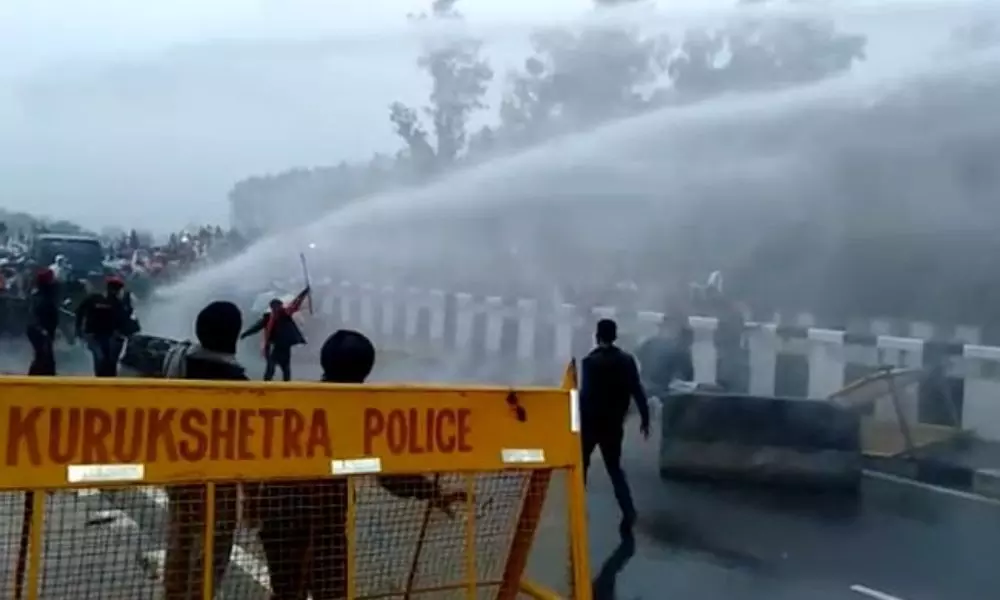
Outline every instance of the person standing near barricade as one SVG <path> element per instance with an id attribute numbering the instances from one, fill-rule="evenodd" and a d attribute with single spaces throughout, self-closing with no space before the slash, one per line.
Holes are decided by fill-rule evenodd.
<path id="1" fill-rule="evenodd" d="M 310 287 L 306 286 L 287 306 L 280 299 L 274 298 L 270 303 L 270 310 L 262 315 L 258 321 L 241 335 L 239 339 L 244 339 L 257 333 L 263 331 L 263 346 L 266 363 L 263 381 L 272 381 L 277 367 L 281 369 L 284 381 L 291 381 L 291 350 L 295 345 L 306 344 L 305 339 L 293 317 L 301 309 L 303 302 L 310 293 Z"/>
<path id="2" fill-rule="evenodd" d="M 56 375 L 56 368 L 54 352 L 54 341 L 59 322 L 59 312 L 57 286 L 52 270 L 45 268 L 36 275 L 35 288 L 31 293 L 29 300 L 30 311 L 29 316 L 30 320 L 27 330 L 27 336 L 32 346 L 33 352 L 33 358 L 28 371 L 28 375 L 43 375 L 52 376 Z"/>
<path id="3" fill-rule="evenodd" d="M 106 294 L 92 294 L 83 300 L 76 311 L 76 335 L 85 339 L 93 358 L 94 375 L 98 377 L 117 377 L 117 365 L 123 339 L 133 331 L 134 323 L 122 298 L 124 283 L 119 277 L 109 277 L 106 281 Z"/>
<path id="4" fill-rule="evenodd" d="M 313 600 L 331 600 L 345 598 L 347 590 L 347 480 L 342 478 L 324 478 L 319 480 L 263 483 L 256 494 L 252 494 L 245 509 L 260 516 L 259 538 L 266 558 L 273 600 L 301 600 L 310 596 Z M 363 383 L 374 367 L 375 347 L 367 337 L 357 331 L 339 330 L 326 340 L 321 350 L 322 381 L 330 383 Z M 467 501 L 465 491 L 444 491 L 435 479 L 419 475 L 395 475 L 378 477 L 381 487 L 397 497 L 429 502 L 433 507 L 452 517 L 454 504 Z"/>
<path id="5" fill-rule="evenodd" d="M 722 274 L 718 270 L 710 274 L 707 284 L 700 288 L 699 308 L 702 314 L 717 319 L 713 340 L 717 355 L 716 382 L 730 393 L 747 393 L 749 389 L 749 359 L 745 336 L 746 316 L 742 307 L 724 292 Z"/>
<path id="6" fill-rule="evenodd" d="M 173 379 L 241 381 L 249 380 L 244 369 L 235 358 L 237 341 L 242 325 L 240 310 L 231 302 L 213 302 L 205 307 L 197 316 L 195 327 L 198 344 L 185 343 L 175 346 L 168 354 L 164 362 L 163 377 Z M 203 485 L 181 485 L 168 487 L 168 509 L 167 549 L 164 570 L 164 600 L 212 600 L 202 597 L 203 566 L 201 562 L 206 513 L 205 489 Z M 212 574 L 216 590 L 225 573 L 229 562 L 237 520 L 239 497 L 237 484 L 216 484 L 213 561 Z"/>
<path id="7" fill-rule="evenodd" d="M 613 320 L 603 319 L 596 324 L 596 346 L 581 362 L 580 406 L 582 454 L 585 481 L 593 451 L 599 448 L 618 503 L 622 512 L 620 532 L 624 539 L 631 538 L 636 513 L 627 479 L 621 464 L 625 423 L 630 403 L 634 398 L 640 417 L 640 432 L 648 440 L 650 423 L 649 407 L 635 360 L 631 355 L 616 346 L 617 326 Z"/>
<path id="8" fill-rule="evenodd" d="M 687 324 L 665 315 L 656 334 L 643 341 L 635 351 L 635 356 L 641 369 L 641 378 L 648 395 L 658 397 L 662 402 L 669 393 L 671 383 L 676 380 L 694 381 L 694 372 L 692 352 L 693 331 Z"/>

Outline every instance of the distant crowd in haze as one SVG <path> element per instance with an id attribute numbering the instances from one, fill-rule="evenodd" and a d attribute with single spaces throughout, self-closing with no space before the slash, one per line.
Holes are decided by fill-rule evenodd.
<path id="1" fill-rule="evenodd" d="M 136 230 L 102 235 L 90 232 L 80 226 L 64 221 L 54 222 L 36 219 L 25 222 L 24 215 L 19 215 L 16 226 L 12 227 L 0 220 L 0 249 L 4 291 L 11 293 L 26 287 L 17 285 L 21 280 L 30 281 L 37 269 L 48 267 L 57 273 L 73 271 L 72 256 L 54 256 L 51 264 L 39 265 L 31 250 L 34 238 L 42 234 L 58 234 L 91 236 L 99 240 L 103 248 L 105 274 L 122 276 L 140 296 L 154 286 L 174 281 L 195 269 L 212 262 L 223 260 L 245 248 L 248 240 L 235 229 L 224 230 L 220 225 L 206 225 L 190 227 L 158 238 Z"/>

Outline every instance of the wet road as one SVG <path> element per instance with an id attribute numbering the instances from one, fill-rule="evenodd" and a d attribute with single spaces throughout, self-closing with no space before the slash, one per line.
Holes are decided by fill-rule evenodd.
<path id="1" fill-rule="evenodd" d="M 657 474 L 655 443 L 632 440 L 627 447 L 627 468 L 640 515 L 633 557 L 628 558 L 630 548 L 620 548 L 616 557 L 618 511 L 600 461 L 596 461 L 589 496 L 592 567 L 596 577 L 602 563 L 612 556 L 611 567 L 625 563 L 616 579 L 611 568 L 598 585 L 603 600 L 658 600 L 662 598 L 682 598 L 686 600 L 828 600 L 858 600 L 866 596 L 850 588 L 860 586 L 903 600 L 985 600 L 1000 597 L 1000 570 L 995 567 L 1000 551 L 1000 503 L 978 501 L 897 482 L 866 478 L 859 497 L 730 488 L 700 484 L 664 483 Z"/>
<path id="2" fill-rule="evenodd" d="M 84 490 L 55 493 L 47 496 L 43 552 L 43 568 L 40 574 L 40 595 L 44 599 L 91 598 L 105 600 L 129 600 L 140 597 L 155 597 L 156 585 L 142 563 L 142 551 L 148 541 L 131 523 L 118 519 L 116 514 L 106 512 L 109 507 L 101 494 Z M 13 598 L 25 510 L 24 493 L 0 493 L 0 598 Z M 4 339 L 3 351 L 0 355 L 0 371 L 11 373 L 26 373 L 30 358 L 26 343 Z M 83 355 L 59 354 L 60 372 L 66 374 L 87 374 L 89 366 Z"/>
<path id="3" fill-rule="evenodd" d="M 626 463 L 640 515 L 634 547 L 620 547 L 617 532 L 618 511 L 599 460 L 595 460 L 589 495 L 591 561 L 598 600 L 658 600 L 670 598 L 689 600 L 860 600 L 865 589 L 903 600 L 990 600 L 1000 596 L 1000 570 L 994 565 L 1000 553 L 1000 503 L 983 502 L 891 481 L 867 479 L 858 498 L 812 493 L 794 493 L 661 482 L 656 468 L 656 443 L 632 439 L 626 448 Z M 60 556 L 46 572 L 48 597 L 59 598 L 72 578 L 87 583 L 72 595 L 79 598 L 151 597 L 150 571 L 162 555 L 161 529 L 162 499 L 154 490 L 123 496 L 55 497 L 52 511 L 57 526 L 46 548 L 50 556 Z M 21 495 L 9 494 L 0 502 L 0 579 L 6 586 L 12 579 L 20 523 Z M 438 369 L 419 364 L 381 364 L 379 380 L 435 379 Z M 232 570 L 232 584 L 247 593 L 257 574 L 251 568 Z M 297 378 L 318 379 L 318 367 L 298 370 Z M 261 366 L 247 361 L 251 376 L 258 376 Z M 242 544 L 253 554 L 253 539 Z M 563 567 L 554 562 L 546 570 Z M 247 556 L 233 556 L 235 563 Z"/>
<path id="4" fill-rule="evenodd" d="M 142 568 L 140 551 L 143 541 L 134 530 L 105 519 L 100 510 L 102 500 L 99 494 L 85 496 L 74 493 L 61 493 L 48 496 L 47 501 L 40 590 L 42 598 L 56 600 L 71 598 L 99 598 L 103 600 L 129 600 L 142 597 L 155 597 L 155 584 Z M 24 511 L 24 493 L 0 493 L 0 598 L 14 598 L 15 573 L 20 544 Z"/>

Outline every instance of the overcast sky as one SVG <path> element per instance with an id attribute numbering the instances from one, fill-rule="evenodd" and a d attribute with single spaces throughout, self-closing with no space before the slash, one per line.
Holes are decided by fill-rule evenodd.
<path id="1" fill-rule="evenodd" d="M 412 66 L 420 43 L 405 15 L 428 6 L 427 0 L 3 0 L 0 4 L 0 206 L 80 221 L 94 227 L 112 224 L 165 231 L 193 222 L 224 222 L 228 213 L 225 194 L 234 181 L 251 174 L 281 171 L 289 167 L 331 164 L 343 159 L 362 159 L 375 151 L 393 152 L 398 146 L 387 121 L 387 105 L 396 99 L 418 104 L 427 93 L 427 78 Z M 472 25 L 488 32 L 491 58 L 500 74 L 523 59 L 526 35 L 535 24 L 575 18 L 589 10 L 589 0 L 459 0 Z M 729 5 L 729 0 L 659 0 L 659 5 L 686 12 Z M 960 0 L 924 1 L 927 7 Z"/>

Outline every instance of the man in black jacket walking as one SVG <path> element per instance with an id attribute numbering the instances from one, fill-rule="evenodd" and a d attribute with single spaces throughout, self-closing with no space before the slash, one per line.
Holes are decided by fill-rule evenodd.
<path id="1" fill-rule="evenodd" d="M 580 396 L 581 434 L 585 479 L 593 450 L 599 448 L 618 503 L 622 512 L 620 531 L 623 538 L 630 538 L 636 515 L 631 493 L 621 462 L 625 422 L 630 403 L 634 398 L 640 417 L 640 431 L 646 439 L 649 435 L 650 418 L 647 399 L 641 383 L 635 359 L 614 344 L 617 338 L 617 325 L 612 319 L 602 319 L 597 323 L 596 336 L 597 347 L 582 360 Z"/>
<path id="2" fill-rule="evenodd" d="M 98 377 L 117 377 L 117 365 L 124 338 L 135 332 L 129 308 L 123 300 L 124 283 L 119 277 L 110 277 L 106 280 L 106 294 L 92 294 L 83 300 L 76 311 L 76 335 L 85 339 L 93 358 L 94 375 Z"/>

